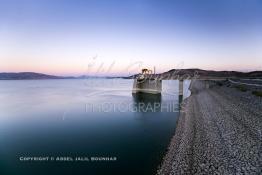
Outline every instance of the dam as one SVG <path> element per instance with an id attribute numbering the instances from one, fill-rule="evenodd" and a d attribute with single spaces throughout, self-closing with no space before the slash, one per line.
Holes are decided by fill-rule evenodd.
<path id="1" fill-rule="evenodd" d="M 137 76 L 134 80 L 132 94 L 139 93 L 139 92 L 153 94 L 161 94 L 162 88 L 162 80 L 155 77 L 155 73 L 153 74 L 152 75 L 152 70 L 146 69 L 142 69 L 142 73 Z"/>
<path id="2" fill-rule="evenodd" d="M 161 95 L 162 91 L 162 78 L 156 76 L 155 74 L 155 70 L 154 68 L 154 73 L 152 73 L 152 70 L 146 69 L 142 69 L 142 73 L 137 76 L 134 80 L 132 94 L 140 93 L 155 94 Z M 179 89 L 178 93 L 179 97 L 179 101 L 182 102 L 183 96 L 184 83 L 183 79 L 179 79 Z"/>

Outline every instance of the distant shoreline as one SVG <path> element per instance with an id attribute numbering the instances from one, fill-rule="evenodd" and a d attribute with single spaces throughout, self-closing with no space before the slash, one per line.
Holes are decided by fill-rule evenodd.
<path id="1" fill-rule="evenodd" d="M 16 73 L 10 72 L 12 73 L 8 73 L 4 72 L 6 73 L 0 73 L 0 80 L 48 80 L 69 79 L 88 79 L 103 78 L 107 79 L 120 78 L 124 78 L 122 77 L 107 77 L 89 76 L 80 76 L 76 77 L 72 76 L 57 76 L 45 74 L 32 72 L 22 72 Z"/>
<path id="2" fill-rule="evenodd" d="M 152 78 L 157 78 L 165 80 L 171 79 L 199 79 L 204 78 L 202 79 L 215 78 L 219 79 L 234 78 L 253 78 L 262 79 L 262 71 L 243 72 L 233 71 L 215 71 L 211 70 L 191 69 L 174 69 L 158 74 L 152 74 Z M 130 76 L 89 76 L 85 75 L 79 76 L 58 76 L 32 72 L 4 72 L 0 73 L 0 80 L 34 80 L 55 79 L 90 79 L 99 78 L 112 79 L 119 78 L 128 79 L 132 79 L 136 78 L 138 74 L 137 74 Z"/>

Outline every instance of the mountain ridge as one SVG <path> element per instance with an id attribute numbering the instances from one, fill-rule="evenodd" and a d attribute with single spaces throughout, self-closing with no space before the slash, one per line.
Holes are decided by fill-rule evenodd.
<path id="1" fill-rule="evenodd" d="M 168 71 L 158 74 L 152 75 L 153 77 L 157 77 L 163 79 L 177 79 L 182 77 L 184 78 L 188 77 L 189 78 L 204 78 L 208 77 L 213 78 L 213 77 L 220 78 L 262 78 L 262 71 L 238 72 L 240 71 L 222 71 L 206 70 L 194 68 L 190 68 L 192 69 L 172 69 Z M 115 77 L 105 77 L 89 76 L 83 75 L 75 77 L 73 76 L 59 76 L 40 73 L 32 72 L 0 72 L 0 80 L 20 80 L 49 79 L 74 79 L 95 78 L 121 78 L 130 79 L 135 78 L 140 74 L 136 74 L 131 76 L 123 77 L 119 76 Z"/>
<path id="2" fill-rule="evenodd" d="M 218 71 L 212 70 L 194 69 L 190 68 L 192 69 L 172 69 L 168 71 L 158 74 L 153 75 L 152 77 L 155 77 L 163 79 L 172 79 L 187 78 L 185 77 L 192 78 L 262 78 L 262 71 L 241 72 L 239 71 Z M 129 77 L 127 78 L 135 78 L 140 74 L 136 74 Z"/>

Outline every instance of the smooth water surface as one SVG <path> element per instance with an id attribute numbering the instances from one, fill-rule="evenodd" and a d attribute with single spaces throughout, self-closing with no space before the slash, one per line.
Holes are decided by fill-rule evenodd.
<path id="1" fill-rule="evenodd" d="M 131 93 L 133 80 L 115 79 L 85 79 L 69 80 L 14 80 L 0 81 L 0 174 L 19 175 L 25 174 L 29 175 L 40 174 L 81 174 L 99 175 L 106 174 L 154 174 L 165 152 L 171 138 L 174 133 L 179 112 L 178 95 L 178 81 L 163 81 L 163 92 L 161 96 L 156 96 L 141 94 L 133 97 Z M 117 161 L 21 161 L 20 157 L 34 157 L 32 156 L 53 157 L 85 157 L 89 158 L 94 157 L 116 157 Z M 189 81 L 185 81 L 185 97 L 190 93 L 186 90 L 189 85 Z"/>

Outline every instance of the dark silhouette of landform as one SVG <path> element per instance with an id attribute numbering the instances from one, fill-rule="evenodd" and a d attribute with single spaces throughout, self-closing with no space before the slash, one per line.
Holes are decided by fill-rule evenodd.
<path id="1" fill-rule="evenodd" d="M 262 78 L 262 71 L 243 72 L 233 71 L 215 71 L 211 70 L 193 69 L 173 69 L 166 72 L 159 74 L 152 75 L 152 76 L 163 79 L 177 79 L 181 78 L 185 79 L 189 79 L 196 78 L 194 79 L 203 78 L 211 78 L 209 79 L 216 78 Z M 95 78 L 122 78 L 129 79 L 136 78 L 138 74 L 132 75 L 133 76 L 121 77 L 111 77 L 107 76 L 107 77 L 92 76 L 82 75 L 77 77 L 71 76 L 58 76 L 32 72 L 17 72 L 19 73 L 11 72 L 2 72 L 4 73 L 0 73 L 0 80 L 17 80 L 38 79 L 74 79 Z"/>

